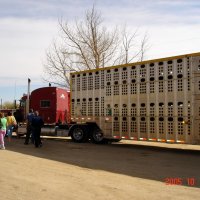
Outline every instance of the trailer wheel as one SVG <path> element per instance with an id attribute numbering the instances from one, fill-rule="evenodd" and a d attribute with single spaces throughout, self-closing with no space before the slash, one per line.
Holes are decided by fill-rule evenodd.
<path id="1" fill-rule="evenodd" d="M 85 142 L 88 138 L 85 130 L 84 127 L 82 127 L 76 126 L 78 127 L 74 127 L 71 133 L 71 137 L 73 141 L 78 143 Z"/>
<path id="2" fill-rule="evenodd" d="M 94 128 L 91 134 L 91 137 L 90 138 L 92 142 L 96 144 L 100 144 L 104 142 L 105 141 L 103 135 L 102 131 L 98 128 L 96 128 L 98 127 Z"/>

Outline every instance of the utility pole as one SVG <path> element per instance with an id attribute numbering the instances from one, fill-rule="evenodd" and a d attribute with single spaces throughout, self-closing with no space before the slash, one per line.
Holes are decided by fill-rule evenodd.
<path id="1" fill-rule="evenodd" d="M 31 79 L 28 78 L 28 89 L 27 94 L 26 107 L 26 113 L 25 111 L 26 115 L 27 116 L 29 112 L 30 96 L 30 87 Z"/>

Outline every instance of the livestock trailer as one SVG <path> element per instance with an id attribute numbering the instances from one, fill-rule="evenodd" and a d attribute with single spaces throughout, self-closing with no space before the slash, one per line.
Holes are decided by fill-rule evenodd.
<path id="1" fill-rule="evenodd" d="M 71 126 L 69 133 L 74 141 L 81 142 L 89 138 L 96 143 L 100 143 L 104 138 L 115 139 L 123 139 L 152 141 L 178 143 L 191 143 L 189 144 L 199 143 L 200 139 L 200 53 L 189 54 L 150 60 L 133 63 L 72 73 L 70 74 L 71 86 L 70 102 L 71 106 L 71 120 L 75 124 Z"/>

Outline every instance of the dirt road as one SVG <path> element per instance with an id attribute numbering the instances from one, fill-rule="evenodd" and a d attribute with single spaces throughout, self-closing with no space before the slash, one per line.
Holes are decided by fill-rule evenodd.
<path id="1" fill-rule="evenodd" d="M 12 143 L 6 144 L 6 150 L 0 150 L 0 200 L 7 200 L 79 200 L 105 200 L 109 199 L 118 200 L 128 200 L 135 199 L 139 200 L 150 199 L 155 200 L 160 199 L 195 200 L 199 199 L 200 191 L 200 155 L 198 154 L 179 152 L 172 150 L 166 150 L 123 144 L 95 145 L 90 143 L 80 144 L 73 143 L 69 140 L 65 141 L 48 140 L 44 140 L 44 147 L 35 149 L 33 145 L 23 145 L 24 139 L 14 139 Z M 175 183 L 174 185 L 167 185 L 165 181 L 171 181 Z"/>

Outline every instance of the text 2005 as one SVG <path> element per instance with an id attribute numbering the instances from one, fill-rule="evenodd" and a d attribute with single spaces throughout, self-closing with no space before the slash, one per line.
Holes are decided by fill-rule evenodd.
<path id="1" fill-rule="evenodd" d="M 168 185 L 185 185 L 185 184 L 189 186 L 194 186 L 196 181 L 195 182 L 195 178 L 185 178 L 185 179 L 178 177 L 168 177 L 164 179 L 164 180 L 167 186 Z"/>

